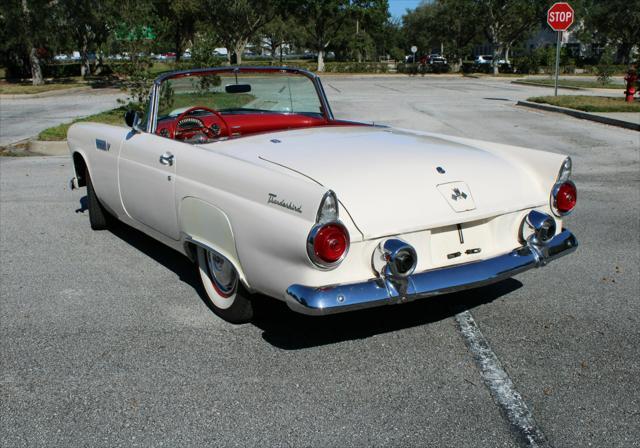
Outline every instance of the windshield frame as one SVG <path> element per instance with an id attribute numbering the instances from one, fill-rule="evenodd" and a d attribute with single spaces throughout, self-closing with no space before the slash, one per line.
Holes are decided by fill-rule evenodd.
<path id="1" fill-rule="evenodd" d="M 328 102 L 326 95 L 319 77 L 315 73 L 300 69 L 288 67 L 271 67 L 249 66 L 244 66 L 240 67 L 216 67 L 186 70 L 169 72 L 162 74 L 155 79 L 150 93 L 146 127 L 147 132 L 152 134 L 156 132 L 158 117 L 157 118 L 160 99 L 159 95 L 161 84 L 165 81 L 178 78 L 211 74 L 226 73 L 285 73 L 301 75 L 307 77 L 313 84 L 321 104 L 322 108 L 322 116 L 328 121 L 333 121 L 334 117 Z"/>

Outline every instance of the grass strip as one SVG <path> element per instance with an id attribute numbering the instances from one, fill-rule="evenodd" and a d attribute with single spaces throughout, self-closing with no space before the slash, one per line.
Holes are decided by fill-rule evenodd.
<path id="1" fill-rule="evenodd" d="M 241 107 L 255 99 L 254 95 L 246 94 L 236 94 L 218 93 L 214 95 L 205 96 L 193 94 L 180 95 L 176 95 L 170 106 L 165 105 L 166 110 L 162 110 L 163 106 L 161 103 L 160 115 L 165 114 L 174 109 L 196 105 L 200 105 L 216 109 L 220 109 Z M 38 140 L 47 141 L 59 141 L 66 140 L 69 127 L 73 124 L 79 122 L 94 122 L 125 127 L 124 119 L 124 115 L 129 106 L 123 106 L 114 109 L 85 117 L 45 129 L 38 136 Z"/>
<path id="2" fill-rule="evenodd" d="M 73 124 L 79 122 L 84 122 L 88 121 L 107 124 L 125 126 L 124 117 L 127 107 L 123 106 L 118 108 L 82 118 L 80 118 L 68 123 L 64 123 L 44 130 L 38 135 L 38 140 L 51 141 L 59 141 L 66 140 L 69 127 Z"/>
<path id="3" fill-rule="evenodd" d="M 528 101 L 539 103 L 544 103 L 567 108 L 588 112 L 640 112 L 640 101 L 636 101 L 632 103 L 625 102 L 624 97 L 607 97 L 595 96 L 573 95 L 563 95 L 561 96 L 546 96 L 529 98 Z"/>
<path id="4" fill-rule="evenodd" d="M 596 81 L 588 80 L 566 80 L 560 79 L 558 83 L 559 87 L 591 88 L 618 89 L 624 90 L 624 86 L 622 83 L 608 82 L 604 84 Z M 541 79 L 533 78 L 531 79 L 521 79 L 517 80 L 519 83 L 535 85 L 543 85 L 552 87 L 555 86 L 555 79 Z"/>

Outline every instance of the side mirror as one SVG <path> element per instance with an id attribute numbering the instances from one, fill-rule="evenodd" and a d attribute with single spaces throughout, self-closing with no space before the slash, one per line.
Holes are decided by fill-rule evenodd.
<path id="1" fill-rule="evenodd" d="M 125 113 L 124 119 L 127 126 L 138 132 L 141 131 L 139 125 L 141 121 L 141 119 L 140 115 L 137 111 L 129 110 Z"/>

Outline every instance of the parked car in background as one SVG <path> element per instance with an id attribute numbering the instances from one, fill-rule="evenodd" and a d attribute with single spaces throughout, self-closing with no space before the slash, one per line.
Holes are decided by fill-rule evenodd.
<path id="1" fill-rule="evenodd" d="M 446 58 L 439 54 L 432 54 L 428 56 L 427 57 L 427 62 L 428 64 L 437 65 L 445 65 L 448 63 Z"/>
<path id="2" fill-rule="evenodd" d="M 232 322 L 250 321 L 258 292 L 284 301 L 296 312 L 319 315 L 410 301 L 494 283 L 573 252 L 579 244 L 564 220 L 576 205 L 577 191 L 571 179 L 572 162 L 566 155 L 458 137 L 335 119 L 318 76 L 304 70 L 282 67 L 224 67 L 173 72 L 161 75 L 154 81 L 144 122 L 136 111 L 125 114 L 127 128 L 88 122 L 76 123 L 68 129 L 68 143 L 75 171 L 71 188 L 86 186 L 90 226 L 97 230 L 106 228 L 116 219 L 135 227 L 194 261 L 207 300 L 216 314 Z"/>
<path id="3" fill-rule="evenodd" d="M 493 56 L 491 55 L 481 55 L 477 56 L 474 62 L 478 65 L 491 64 L 493 61 Z"/>
<path id="4" fill-rule="evenodd" d="M 494 59 L 492 55 L 480 55 L 476 57 L 475 61 L 474 61 L 476 65 L 479 65 L 492 64 Z M 508 61 L 504 59 L 499 59 L 498 62 L 499 65 L 509 64 L 509 61 Z"/>

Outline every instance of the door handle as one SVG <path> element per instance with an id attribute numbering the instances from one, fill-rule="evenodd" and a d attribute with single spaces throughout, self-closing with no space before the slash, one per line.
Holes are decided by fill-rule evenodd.
<path id="1" fill-rule="evenodd" d="M 162 165 L 165 165 L 172 166 L 174 162 L 174 155 L 169 152 L 166 152 L 160 156 L 159 161 Z"/>

